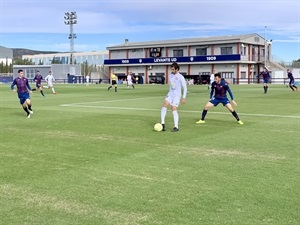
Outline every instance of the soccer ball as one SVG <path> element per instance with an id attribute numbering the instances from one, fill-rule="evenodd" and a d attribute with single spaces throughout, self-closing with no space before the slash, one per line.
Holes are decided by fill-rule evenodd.
<path id="1" fill-rule="evenodd" d="M 162 131 L 163 127 L 161 123 L 156 123 L 154 126 L 154 130 L 159 132 Z"/>

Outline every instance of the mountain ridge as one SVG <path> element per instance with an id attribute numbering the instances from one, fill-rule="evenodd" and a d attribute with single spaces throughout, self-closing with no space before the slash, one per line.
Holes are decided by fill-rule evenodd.
<path id="1" fill-rule="evenodd" d="M 13 51 L 13 58 L 22 58 L 22 55 L 28 55 L 43 54 L 47 54 L 60 53 L 62 52 L 52 51 L 46 51 L 36 50 L 21 48 L 11 48 Z"/>

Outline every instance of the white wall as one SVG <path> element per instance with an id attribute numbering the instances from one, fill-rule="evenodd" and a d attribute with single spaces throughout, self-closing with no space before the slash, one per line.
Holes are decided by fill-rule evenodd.
<path id="1" fill-rule="evenodd" d="M 211 65 L 191 65 L 190 72 L 191 75 L 199 75 L 199 73 L 206 72 L 212 73 L 211 72 Z"/>
<path id="2" fill-rule="evenodd" d="M 145 51 L 142 49 L 132 49 L 128 51 L 128 57 L 131 58 L 145 58 Z"/>
<path id="3" fill-rule="evenodd" d="M 292 72 L 295 79 L 300 79 L 300 69 L 298 69 L 294 68 L 293 70 L 292 68 Z"/>
<path id="4" fill-rule="evenodd" d="M 10 58 L 0 58 L 0 63 L 4 62 L 3 63 L 5 66 L 7 62 L 8 65 L 12 64 L 12 59 Z"/>
<path id="5" fill-rule="evenodd" d="M 111 51 L 111 59 L 125 59 L 126 57 L 126 50 L 121 50 L 117 51 Z"/>
<path id="6" fill-rule="evenodd" d="M 284 78 L 288 77 L 284 74 L 284 71 L 280 70 L 282 71 L 272 71 L 272 78 L 274 78 L 272 81 L 272 83 L 277 84 L 282 84 L 284 82 Z"/>

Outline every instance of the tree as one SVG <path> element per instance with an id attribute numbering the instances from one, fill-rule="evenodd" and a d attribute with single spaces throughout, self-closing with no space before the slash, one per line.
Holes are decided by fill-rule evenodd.
<path id="1" fill-rule="evenodd" d="M 4 64 L 2 61 L 0 64 L 0 73 L 5 73 Z"/>
<path id="2" fill-rule="evenodd" d="M 86 62 L 84 64 L 84 74 L 85 76 L 89 74 L 89 65 L 86 59 Z"/>
<path id="3" fill-rule="evenodd" d="M 296 60 L 295 59 L 292 63 L 292 67 L 295 68 L 300 68 L 300 59 Z"/>
<path id="4" fill-rule="evenodd" d="M 62 64 L 62 60 L 61 60 L 57 57 L 53 56 L 53 58 L 51 62 L 51 64 Z"/>
<path id="5" fill-rule="evenodd" d="M 34 64 L 31 59 L 24 59 L 16 58 L 14 59 L 13 60 L 13 65 L 34 65 Z"/>

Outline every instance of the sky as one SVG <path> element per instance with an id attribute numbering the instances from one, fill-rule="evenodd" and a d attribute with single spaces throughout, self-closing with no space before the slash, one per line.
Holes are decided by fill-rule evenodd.
<path id="1" fill-rule="evenodd" d="M 0 0 L 0 45 L 9 48 L 23 48 L 44 51 L 70 52 L 70 42 L 69 38 L 70 27 L 65 24 L 64 13 L 76 11 L 77 17 L 77 23 L 73 27 L 77 37 L 74 41 L 74 51 L 80 52 L 85 51 L 105 51 L 107 47 L 124 43 L 125 38 L 130 42 L 159 41 L 186 38 L 194 38 L 248 34 L 256 33 L 268 40 L 272 40 L 272 54 L 273 60 L 278 61 L 290 62 L 300 59 L 300 0 L 294 0 L 174 0 L 50 0 Z"/>

